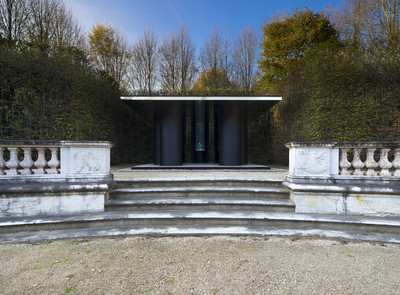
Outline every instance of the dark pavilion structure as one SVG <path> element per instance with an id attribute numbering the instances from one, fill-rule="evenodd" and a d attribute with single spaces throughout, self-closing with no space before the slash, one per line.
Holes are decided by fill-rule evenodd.
<path id="1" fill-rule="evenodd" d="M 152 118 L 154 129 L 154 164 L 161 166 L 180 166 L 185 163 L 185 159 L 189 158 L 191 163 L 210 163 L 209 154 L 213 154 L 212 161 L 220 166 L 239 166 L 247 164 L 247 135 L 248 117 L 255 117 L 264 113 L 271 107 L 283 98 L 279 97 L 264 96 L 125 96 L 120 98 L 141 114 Z M 191 144 L 187 144 L 187 134 L 189 130 Z M 189 151 L 186 146 L 190 147 L 190 157 L 185 154 Z M 213 140 L 210 146 L 210 136 Z"/>

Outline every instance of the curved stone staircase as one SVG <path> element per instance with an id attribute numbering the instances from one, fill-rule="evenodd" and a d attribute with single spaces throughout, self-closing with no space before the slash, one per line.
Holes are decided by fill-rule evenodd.
<path id="1" fill-rule="evenodd" d="M 223 179 L 219 178 L 177 179 L 160 178 L 123 181 L 119 181 L 109 194 L 104 213 L 81 215 L 39 216 L 15 218 L 0 218 L 0 242 L 31 242 L 56 239 L 127 235 L 201 235 L 205 234 L 303 236 L 351 239 L 400 243 L 400 220 L 396 218 L 389 218 L 304 214 L 295 213 L 295 206 L 289 199 L 289 193 L 283 189 L 281 181 L 257 179 Z"/>
<path id="2" fill-rule="evenodd" d="M 126 211 L 161 212 L 178 211 L 183 213 L 187 213 L 195 211 L 218 212 L 228 211 L 233 212 L 294 212 L 294 205 L 289 199 L 288 193 L 282 188 L 282 184 L 278 181 L 259 180 L 203 179 L 193 179 L 189 180 L 169 179 L 160 179 L 156 180 L 119 181 L 110 194 L 110 199 L 106 205 L 106 211 Z"/>

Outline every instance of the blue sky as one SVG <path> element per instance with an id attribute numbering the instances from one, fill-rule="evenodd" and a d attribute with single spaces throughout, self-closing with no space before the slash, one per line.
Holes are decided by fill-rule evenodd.
<path id="1" fill-rule="evenodd" d="M 95 23 L 108 23 L 119 28 L 127 37 L 130 44 L 134 44 L 146 27 L 150 27 L 161 38 L 177 30 L 182 23 L 189 31 L 198 48 L 202 46 L 204 42 L 208 37 L 213 27 L 217 26 L 221 29 L 230 32 L 234 38 L 243 26 L 250 25 L 260 33 L 263 22 L 274 13 L 282 11 L 290 11 L 298 7 L 308 7 L 318 12 L 326 7 L 339 7 L 343 0 L 310 0 L 306 1 L 282 0 L 181 0 L 64 0 L 66 6 L 72 10 L 73 14 L 88 33 Z"/>

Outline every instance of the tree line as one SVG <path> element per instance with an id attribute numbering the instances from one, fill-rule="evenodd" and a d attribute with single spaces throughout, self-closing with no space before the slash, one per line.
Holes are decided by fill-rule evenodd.
<path id="1" fill-rule="evenodd" d="M 159 38 L 155 32 L 149 28 L 145 29 L 143 34 L 134 45 L 129 45 L 123 33 L 107 24 L 95 24 L 89 34 L 89 47 L 90 55 L 96 66 L 110 74 L 121 86 L 125 92 L 133 94 L 148 94 L 161 93 L 165 94 L 196 93 L 221 90 L 244 91 L 251 92 L 256 80 L 257 64 L 259 49 L 259 41 L 256 31 L 249 26 L 242 29 L 235 40 L 226 32 L 214 27 L 200 51 L 200 56 L 196 56 L 196 47 L 188 30 L 182 24 L 178 30 L 163 38 Z"/>
<path id="2" fill-rule="evenodd" d="M 308 9 L 297 9 L 290 13 L 277 15 L 266 23 L 263 28 L 261 58 L 259 63 L 260 75 L 257 87 L 263 91 L 283 95 L 283 100 L 268 113 L 269 127 L 268 131 L 269 159 L 287 164 L 288 153 L 283 144 L 292 141 L 397 141 L 400 134 L 400 0 L 345 0 L 342 8 L 315 12 Z"/>
<path id="3" fill-rule="evenodd" d="M 256 81 L 257 63 L 259 48 L 259 40 L 257 32 L 249 26 L 242 29 L 234 40 L 229 32 L 213 28 L 208 39 L 204 43 L 200 51 L 200 56 L 196 56 L 196 47 L 189 32 L 183 25 L 175 32 L 161 38 L 151 28 L 146 28 L 143 34 L 135 44 L 128 44 L 126 37 L 119 29 L 108 24 L 97 24 L 93 26 L 87 38 L 85 33 L 70 11 L 65 6 L 62 0 L 0 0 L 0 44 L 15 48 L 32 48 L 49 53 L 67 49 L 77 51 L 88 59 L 97 70 L 102 71 L 114 79 L 123 92 L 132 93 L 151 94 L 157 92 L 170 94 L 190 91 L 197 82 L 196 91 L 215 89 L 230 89 L 251 91 Z M 200 81 L 196 82 L 199 77 L 203 77 Z"/>
<path id="4" fill-rule="evenodd" d="M 2 43 L 11 46 L 20 45 L 24 44 L 33 47 L 39 48 L 43 50 L 52 48 L 69 47 L 73 47 L 82 50 L 86 48 L 86 40 L 84 32 L 71 13 L 60 0 L 0 0 L 0 39 Z"/>

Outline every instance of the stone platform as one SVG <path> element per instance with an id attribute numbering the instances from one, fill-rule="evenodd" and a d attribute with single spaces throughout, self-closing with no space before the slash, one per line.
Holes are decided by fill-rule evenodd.
<path id="1" fill-rule="evenodd" d="M 270 166 L 251 164 L 232 166 L 220 165 L 216 163 L 184 163 L 183 165 L 177 166 L 163 166 L 155 164 L 148 164 L 133 166 L 130 168 L 133 170 L 162 170 L 166 169 L 171 170 L 228 170 L 270 170 L 271 168 Z"/>
<path id="2" fill-rule="evenodd" d="M 147 165 L 140 165 L 124 164 L 124 165 L 111 166 L 111 173 L 113 174 L 116 181 L 121 180 L 146 179 L 159 178 L 182 178 L 186 179 L 193 178 L 240 179 L 254 179 L 275 180 L 284 181 L 288 171 L 288 167 L 282 166 L 242 165 L 245 166 L 251 167 L 251 169 L 236 169 L 233 167 L 219 166 L 224 168 L 219 169 L 207 168 L 208 167 L 213 167 L 218 165 L 188 165 L 183 169 L 176 169 L 176 166 L 164 169 L 146 169 Z M 202 169 L 197 169 L 198 166 L 202 166 Z M 136 169 L 130 169 L 135 165 Z M 268 166 L 268 169 L 263 168 Z"/>

